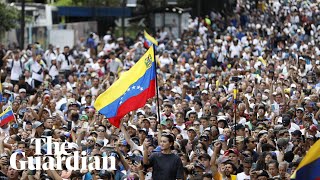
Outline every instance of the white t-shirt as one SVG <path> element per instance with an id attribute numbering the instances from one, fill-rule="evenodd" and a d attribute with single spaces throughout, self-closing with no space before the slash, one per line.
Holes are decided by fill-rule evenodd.
<path id="1" fill-rule="evenodd" d="M 240 45 L 234 46 L 233 44 L 230 48 L 230 57 L 233 58 L 236 56 L 240 57 L 240 52 L 242 49 Z"/>
<path id="2" fill-rule="evenodd" d="M 99 88 L 92 87 L 90 90 L 91 92 L 92 97 L 93 96 L 97 96 L 98 94 Z"/>
<path id="3" fill-rule="evenodd" d="M 43 82 L 43 77 L 44 69 L 38 62 L 34 61 L 34 62 L 31 66 L 32 75 L 32 79 L 42 82 Z M 43 72 L 39 73 L 41 69 L 43 70 L 41 71 Z"/>
<path id="4" fill-rule="evenodd" d="M 289 130 L 287 130 L 291 133 L 295 131 L 296 130 L 300 130 L 300 127 L 296 124 L 291 122 L 291 126 Z"/>
<path id="5" fill-rule="evenodd" d="M 57 61 L 61 63 L 61 70 L 70 70 L 72 65 L 74 62 L 74 60 L 72 56 L 70 55 L 68 56 L 69 64 L 65 57 L 65 55 L 61 53 L 57 58 Z"/>
<path id="6" fill-rule="evenodd" d="M 250 175 L 246 175 L 243 171 L 242 173 L 238 173 L 237 176 L 237 178 L 235 179 L 240 180 L 250 180 Z"/>
<path id="7" fill-rule="evenodd" d="M 60 75 L 59 74 L 59 72 L 57 66 L 53 65 L 52 65 L 49 70 L 49 74 L 53 80 L 55 77 L 56 76 Z"/>
<path id="8" fill-rule="evenodd" d="M 160 63 L 160 67 L 165 67 L 163 66 L 167 65 L 173 64 L 173 61 L 170 57 L 166 58 L 161 56 L 159 59 Z"/>
<path id="9" fill-rule="evenodd" d="M 10 79 L 13 80 L 18 81 L 19 79 L 19 77 L 22 73 L 23 64 L 20 60 L 16 61 L 15 62 L 12 58 L 11 60 L 8 60 L 8 64 L 9 63 L 11 68 L 11 72 L 15 72 L 13 73 L 11 73 Z M 12 63 L 13 60 L 13 67 L 11 67 Z M 22 65 L 22 69 L 21 67 Z"/>
<path id="10" fill-rule="evenodd" d="M 77 86 L 76 82 L 73 83 L 67 82 L 66 87 L 67 85 L 67 90 L 72 91 L 73 89 L 73 88 L 77 87 Z"/>

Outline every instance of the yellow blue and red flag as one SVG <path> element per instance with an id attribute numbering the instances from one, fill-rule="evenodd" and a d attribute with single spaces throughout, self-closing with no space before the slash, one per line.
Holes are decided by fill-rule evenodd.
<path id="1" fill-rule="evenodd" d="M 0 114 L 0 127 L 2 127 L 2 126 L 7 124 L 12 121 L 15 120 L 15 117 L 12 110 L 10 106 L 5 110 L 5 111 Z"/>
<path id="2" fill-rule="evenodd" d="M 156 39 L 150 35 L 145 31 L 144 32 L 144 36 L 145 40 L 144 43 L 144 47 L 148 49 L 153 44 L 156 46 L 158 46 L 158 43 Z"/>
<path id="3" fill-rule="evenodd" d="M 291 179 L 295 179 L 300 180 L 300 179 L 311 180 L 320 180 L 320 140 L 318 140 L 309 150 L 304 158 L 303 158 L 295 172 L 291 177 Z"/>
<path id="4" fill-rule="evenodd" d="M 148 50 L 132 68 L 128 71 L 123 73 L 117 81 L 109 88 L 98 97 L 95 102 L 94 107 L 102 114 L 106 116 L 111 124 L 119 128 L 121 119 L 122 117 L 131 111 L 139 108 L 144 106 L 147 100 L 155 95 L 156 77 L 156 67 L 154 55 L 154 49 L 152 45 Z"/>

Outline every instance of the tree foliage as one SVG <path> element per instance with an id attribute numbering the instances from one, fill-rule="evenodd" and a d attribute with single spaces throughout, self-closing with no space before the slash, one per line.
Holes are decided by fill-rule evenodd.
<path id="1" fill-rule="evenodd" d="M 2 33 L 9 30 L 17 27 L 19 18 L 19 11 L 14 7 L 4 3 L 0 3 L 0 33 Z"/>
<path id="2" fill-rule="evenodd" d="M 97 6 L 114 7 L 120 7 L 121 5 L 121 1 L 123 0 L 57 0 L 54 4 L 54 5 L 59 6 L 84 6 L 88 7 L 92 6 L 99 7 Z"/>

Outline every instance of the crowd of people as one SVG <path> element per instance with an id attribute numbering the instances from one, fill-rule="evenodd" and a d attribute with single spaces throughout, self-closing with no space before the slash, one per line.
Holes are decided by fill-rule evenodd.
<path id="1" fill-rule="evenodd" d="M 59 47 L 51 45 L 45 50 L 40 43 L 31 44 L 25 49 L 7 49 L 4 45 L 0 47 L 0 57 L 2 92 L 2 101 L 0 105 L 3 111 L 10 105 L 17 119 L 0 127 L 0 179 L 83 179 L 87 180 L 104 179 L 142 179 L 167 180 L 184 179 L 192 180 L 201 179 L 208 180 L 289 179 L 309 149 L 320 137 L 320 103 L 319 99 L 320 81 L 320 24 L 319 3 L 311 0 L 277 0 L 262 2 L 253 6 L 239 0 L 233 13 L 223 14 L 216 12 L 202 18 L 190 18 L 189 25 L 178 38 L 170 32 L 161 28 L 154 36 L 159 43 L 156 54 L 159 98 L 153 97 L 143 107 L 124 116 L 120 128 L 116 128 L 109 123 L 107 118 L 97 112 L 93 105 L 96 98 L 113 84 L 123 73 L 131 68 L 147 50 L 143 33 L 137 35 L 135 42 L 131 46 L 122 38 L 114 37 L 112 31 L 100 38 L 92 32 L 86 41 L 79 41 L 75 47 Z M 17 161 L 35 156 L 35 144 L 30 139 L 51 136 L 54 142 L 67 142 L 66 148 L 71 152 L 85 152 L 85 156 L 92 157 L 114 156 L 116 160 L 116 170 L 107 169 L 87 171 L 72 171 L 63 166 L 63 170 L 16 170 L 10 165 L 9 160 L 12 153 L 18 152 L 20 156 Z M 45 157 L 47 151 L 45 143 L 41 151 Z M 157 99 L 161 110 L 159 117 L 157 111 Z"/>

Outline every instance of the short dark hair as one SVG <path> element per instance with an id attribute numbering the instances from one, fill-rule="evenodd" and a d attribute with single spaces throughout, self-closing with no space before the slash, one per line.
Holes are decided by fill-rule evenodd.
<path id="1" fill-rule="evenodd" d="M 232 166 L 233 172 L 230 174 L 234 174 L 237 169 L 237 167 L 229 160 L 225 162 L 222 164 L 227 165 L 228 164 Z"/>
<path id="2" fill-rule="evenodd" d="M 101 124 L 97 127 L 103 127 L 104 129 L 105 130 L 106 130 L 106 126 L 105 126 Z"/>
<path id="3" fill-rule="evenodd" d="M 20 141 L 16 144 L 20 145 L 18 144 L 22 144 L 26 146 L 27 145 L 24 141 Z"/>

